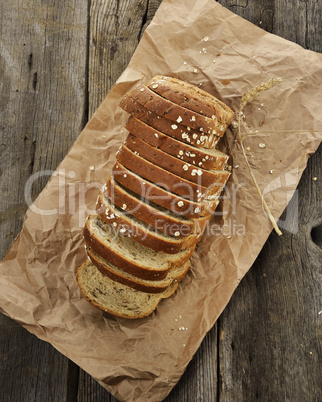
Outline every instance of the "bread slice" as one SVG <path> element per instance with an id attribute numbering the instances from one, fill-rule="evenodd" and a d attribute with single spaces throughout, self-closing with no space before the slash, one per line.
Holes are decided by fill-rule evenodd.
<path id="1" fill-rule="evenodd" d="M 128 169 L 119 162 L 116 162 L 113 168 L 112 173 L 114 180 L 122 185 L 136 194 L 165 208 L 177 214 L 190 218 L 198 218 L 202 216 L 208 216 L 212 214 L 216 208 L 219 202 L 219 197 L 213 200 L 198 202 L 186 199 L 168 191 L 157 185 L 152 181 L 145 179 Z"/>
<path id="2" fill-rule="evenodd" d="M 215 183 L 209 187 L 205 187 L 201 185 L 178 176 L 148 161 L 142 157 L 140 155 L 137 151 L 133 152 L 123 144 L 117 152 L 116 159 L 119 162 L 127 168 L 145 179 L 155 183 L 159 186 L 171 192 L 189 200 L 200 202 L 206 198 L 215 200 L 221 193 L 224 185 L 220 183 Z M 195 175 L 199 178 L 201 176 Z"/>
<path id="3" fill-rule="evenodd" d="M 126 209 L 127 212 L 139 219 L 168 235 L 172 236 L 185 237 L 194 234 L 203 233 L 204 230 L 209 220 L 209 217 L 203 217 L 196 219 L 189 219 L 173 213 L 170 211 L 134 193 L 130 190 L 117 183 L 112 177 L 110 177 L 103 188 L 102 193 L 99 197 L 97 203 L 97 211 L 105 211 L 108 206 L 105 200 L 105 196 L 115 205 L 120 208 Z"/>
<path id="4" fill-rule="evenodd" d="M 87 251 L 88 256 L 93 264 L 99 269 L 101 273 L 118 282 L 126 285 L 132 288 L 143 292 L 152 293 L 160 293 L 165 291 L 171 284 L 174 280 L 179 281 L 183 279 L 185 275 L 188 271 L 190 266 L 190 261 L 188 261 L 182 266 L 174 270 L 169 272 L 166 278 L 158 281 L 154 281 L 138 278 L 114 266 L 101 257 L 89 248 Z"/>
<path id="5" fill-rule="evenodd" d="M 209 188 L 217 185 L 223 187 L 221 185 L 226 183 L 230 175 L 228 171 L 222 170 L 207 170 L 193 165 L 166 153 L 159 149 L 149 145 L 149 144 L 141 139 L 129 134 L 123 145 L 135 153 L 139 150 L 139 155 L 146 160 L 180 177 L 204 187 Z"/>
<path id="6" fill-rule="evenodd" d="M 87 260 L 77 269 L 77 282 L 82 294 L 86 300 L 94 306 L 107 313 L 118 317 L 130 319 L 142 318 L 148 316 L 154 311 L 158 304 L 162 299 L 170 297 L 177 290 L 178 282 L 174 282 L 162 293 L 151 293 L 141 292 L 125 285 L 115 281 L 104 275 L 98 270 L 94 264 Z"/>
<path id="7" fill-rule="evenodd" d="M 141 84 L 125 96 L 125 99 L 130 96 L 149 110 L 161 116 L 165 116 L 174 123 L 181 123 L 184 125 L 208 134 L 215 134 L 219 136 L 222 136 L 228 126 L 227 121 L 220 121 L 216 119 L 210 118 L 199 113 L 190 110 L 172 102 L 164 98 L 152 91 L 145 85 Z"/>
<path id="8" fill-rule="evenodd" d="M 106 197 L 103 204 L 100 200 L 97 206 L 97 212 L 103 221 L 114 226 L 114 228 L 124 235 L 129 237 L 143 245 L 156 251 L 160 251 L 171 254 L 175 254 L 181 250 L 191 247 L 199 241 L 201 237 L 201 233 L 197 234 L 193 234 L 186 237 L 181 238 L 178 236 L 169 236 L 140 220 L 111 204 Z M 98 205 L 100 206 L 100 210 L 98 210 Z"/>
<path id="9" fill-rule="evenodd" d="M 116 267 L 139 278 L 151 280 L 160 280 L 165 278 L 170 270 L 178 268 L 188 261 L 194 251 L 194 247 L 183 250 L 176 254 L 167 254 L 163 252 L 157 252 L 137 242 L 115 230 L 113 226 L 105 223 L 96 215 L 90 215 L 87 219 L 84 228 L 84 236 L 87 246 L 103 258 Z"/>
<path id="10" fill-rule="evenodd" d="M 234 114 L 232 110 L 225 104 L 210 94 L 192 84 L 186 82 L 172 77 L 157 75 L 150 80 L 146 85 L 148 87 L 153 91 L 176 104 L 216 120 L 228 126 L 232 121 Z"/>
<path id="11" fill-rule="evenodd" d="M 131 115 L 125 127 L 130 133 L 146 142 L 150 145 L 159 149 L 164 152 L 182 160 L 186 162 L 207 170 L 220 170 L 225 169 L 229 156 L 215 149 L 211 149 L 207 150 L 203 148 L 198 148 L 192 145 L 187 144 L 174 138 L 162 133 L 159 131 L 132 116 Z"/>
<path id="12" fill-rule="evenodd" d="M 175 123 L 163 116 L 160 116 L 141 105 L 128 95 L 127 97 L 122 99 L 120 105 L 123 109 L 134 117 L 157 130 L 162 133 L 188 144 L 194 145 L 196 147 L 211 149 L 215 148 L 221 138 L 218 133 L 207 134 L 183 125 L 177 122 Z"/>

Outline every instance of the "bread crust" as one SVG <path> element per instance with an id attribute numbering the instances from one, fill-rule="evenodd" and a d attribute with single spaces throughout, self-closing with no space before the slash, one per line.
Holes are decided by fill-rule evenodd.
<path id="1" fill-rule="evenodd" d="M 213 134 L 207 134 L 183 125 L 177 122 L 175 124 L 170 120 L 163 116 L 160 116 L 141 105 L 129 95 L 121 100 L 120 107 L 134 117 L 157 130 L 169 136 L 186 143 L 202 148 L 210 149 L 216 147 L 220 139 L 219 133 Z"/>
<path id="2" fill-rule="evenodd" d="M 114 226 L 115 229 L 124 235 L 141 244 L 156 251 L 161 251 L 170 254 L 175 254 L 184 249 L 189 248 L 196 244 L 201 239 L 201 234 L 192 234 L 186 237 L 181 238 L 166 236 L 161 231 L 159 232 L 151 228 L 142 221 L 136 221 L 134 218 L 117 209 L 110 204 L 108 206 L 102 202 L 102 195 L 100 195 L 96 208 L 99 215 L 103 221 Z M 100 210 L 98 210 L 98 206 L 100 206 Z"/>
<path id="3" fill-rule="evenodd" d="M 186 82 L 172 77 L 157 75 L 150 80 L 146 85 L 148 87 L 153 91 L 176 104 L 211 118 L 230 124 L 234 115 L 233 111 L 225 104 L 215 97 L 192 84 Z"/>
<path id="4" fill-rule="evenodd" d="M 147 199 L 173 212 L 188 218 L 198 218 L 202 216 L 210 216 L 217 207 L 219 199 L 207 202 L 196 202 L 192 200 L 189 200 L 167 191 L 161 187 L 150 181 L 141 177 L 125 167 L 118 161 L 114 166 L 112 171 L 112 175 L 116 182 L 121 184 L 135 193 L 142 196 Z"/>
<path id="5" fill-rule="evenodd" d="M 89 219 L 87 219 L 83 231 L 85 241 L 88 247 L 100 256 L 108 261 L 113 265 L 138 278 L 149 280 L 156 280 L 156 281 L 164 279 L 167 275 L 170 269 L 175 269 L 179 267 L 189 260 L 193 253 L 194 246 L 187 250 L 187 252 L 173 259 L 169 260 L 166 253 L 164 253 L 164 266 L 159 266 L 157 269 L 146 266 L 144 267 L 134 260 L 129 258 L 122 253 L 120 253 L 103 243 L 91 230 L 89 223 Z"/>
<path id="6" fill-rule="evenodd" d="M 169 213 L 166 214 L 155 207 L 147 200 L 147 202 L 131 194 L 116 183 L 114 179 L 110 177 L 107 181 L 103 189 L 103 194 L 97 198 L 97 211 L 99 214 L 104 211 L 104 197 L 106 197 L 115 205 L 120 208 L 125 208 L 130 214 L 170 236 L 186 237 L 192 234 L 198 234 L 203 232 L 209 220 L 209 217 L 203 217 L 196 219 L 181 218 Z"/>
<path id="7" fill-rule="evenodd" d="M 107 276 L 111 279 L 115 281 L 123 284 L 139 291 L 149 293 L 160 293 L 165 291 L 172 283 L 172 279 L 169 273 L 166 278 L 160 281 L 152 281 L 146 280 L 132 276 L 130 277 L 120 271 L 115 271 L 107 262 L 103 262 L 91 249 L 87 249 L 87 254 L 92 262 L 99 270 L 103 275 Z"/>
<path id="8" fill-rule="evenodd" d="M 227 122 L 205 116 L 174 103 L 162 97 L 158 94 L 152 91 L 146 85 L 141 84 L 124 97 L 130 96 L 147 109 L 161 116 L 164 116 L 175 123 L 179 122 L 186 126 L 200 131 L 204 133 L 222 136 L 228 126 Z"/>
<path id="9" fill-rule="evenodd" d="M 219 192 L 221 192 L 223 186 L 227 181 L 229 177 L 229 172 L 224 170 L 208 170 L 193 165 L 166 153 L 163 151 L 150 145 L 141 139 L 136 137 L 130 133 L 124 143 L 124 145 L 134 153 L 138 150 L 141 157 L 155 165 L 164 169 L 180 177 L 204 187 L 208 188 L 217 186 Z"/>
<path id="10" fill-rule="evenodd" d="M 228 160 L 228 156 L 218 151 L 215 154 L 208 152 L 204 149 L 195 147 L 176 139 L 161 132 L 132 116 L 131 115 L 125 127 L 128 131 L 135 136 L 143 140 L 152 146 L 159 149 L 164 152 L 193 165 L 209 170 L 219 170 L 224 169 Z"/>
<path id="11" fill-rule="evenodd" d="M 118 151 L 116 157 L 117 161 L 133 172 L 152 182 L 157 180 L 157 185 L 171 192 L 189 200 L 200 202 L 206 198 L 214 200 L 219 197 L 222 191 L 223 187 L 215 184 L 207 187 L 195 183 L 178 176 L 146 160 L 137 153 L 132 152 L 130 149 L 123 144 L 121 148 Z"/>

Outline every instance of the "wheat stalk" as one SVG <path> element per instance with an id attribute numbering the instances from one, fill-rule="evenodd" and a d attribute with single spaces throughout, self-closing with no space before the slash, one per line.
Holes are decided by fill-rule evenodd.
<path id="1" fill-rule="evenodd" d="M 242 137 L 241 134 L 241 117 L 244 116 L 243 111 L 244 106 L 252 101 L 257 97 L 263 92 L 271 88 L 281 82 L 283 80 L 280 78 L 273 78 L 268 81 L 256 86 L 247 92 L 243 95 L 238 113 L 238 141 L 241 147 L 243 155 L 250 173 L 253 182 L 261 200 L 267 214 L 275 230 L 278 235 L 282 235 L 282 233 L 278 227 L 274 218 L 268 206 L 258 185 L 248 160 L 244 146 L 243 141 L 249 134 Z"/>

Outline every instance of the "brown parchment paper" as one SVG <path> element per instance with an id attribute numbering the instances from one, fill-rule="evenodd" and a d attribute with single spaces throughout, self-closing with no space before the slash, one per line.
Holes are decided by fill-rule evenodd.
<path id="1" fill-rule="evenodd" d="M 254 173 L 275 218 L 279 217 L 293 194 L 310 154 L 314 152 L 321 141 L 322 117 L 320 102 L 322 75 L 322 56 L 266 32 L 230 12 L 212 0 L 165 0 L 161 5 L 131 60 L 130 64 L 94 115 L 35 203 L 27 212 L 22 230 L 0 266 L 0 306 L 3 312 L 13 318 L 38 337 L 48 342 L 84 369 L 121 401 L 162 401 L 177 382 L 205 336 L 225 307 L 238 284 L 258 255 L 272 229 L 251 181 L 239 148 L 233 141 L 233 133 L 227 133 L 235 168 L 220 209 L 224 215 L 215 217 L 193 256 L 191 271 L 171 298 L 161 302 L 156 311 L 148 318 L 132 321 L 110 318 L 87 303 L 81 296 L 75 281 L 75 270 L 85 258 L 82 228 L 86 215 L 92 212 L 99 189 L 109 174 L 115 159 L 115 152 L 127 134 L 122 128 L 128 116 L 118 106 L 121 97 L 134 86 L 157 74 L 168 74 L 196 84 L 220 98 L 236 111 L 243 92 L 272 77 L 280 76 L 284 81 L 245 108 L 248 125 L 254 130 L 269 132 L 245 139 Z M 266 148 L 259 148 L 258 143 L 266 143 Z M 182 325 L 186 330 L 178 331 Z"/>

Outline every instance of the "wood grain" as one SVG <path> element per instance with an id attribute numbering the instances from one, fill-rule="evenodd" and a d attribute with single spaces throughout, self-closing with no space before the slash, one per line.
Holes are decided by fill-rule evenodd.
<path id="1" fill-rule="evenodd" d="M 27 207 L 24 195 L 24 189 L 27 181 L 35 172 L 46 171 L 42 178 L 36 180 L 33 186 L 32 196 L 36 197 L 43 188 L 52 172 L 63 158 L 83 127 L 88 118 L 86 108 L 86 63 L 88 8 L 87 0 L 46 1 L 28 0 L 13 0 L 0 3 L 0 81 L 2 86 L 0 105 L 0 130 L 1 134 L 0 183 L 1 202 L 0 223 L 0 255 L 3 256 L 21 228 L 24 213 Z M 10 319 L 0 315 L 0 400 L 5 401 L 63 401 L 74 393 L 68 385 L 73 374 L 73 369 L 68 360 L 47 343 L 41 341 Z"/>
<path id="2" fill-rule="evenodd" d="M 101 0 L 59 1 L 13 0 L 0 3 L 0 81 L 2 86 L 0 131 L 1 135 L 0 188 L 2 199 L 0 216 L 2 257 L 20 229 L 26 205 L 23 192 L 26 181 L 34 173 L 41 170 L 54 170 L 67 152 L 88 119 L 94 112 L 127 65 L 145 29 L 162 0 Z M 166 400 L 171 401 L 301 401 L 322 400 L 320 381 L 321 341 L 321 273 L 322 213 L 320 197 L 321 191 L 321 149 L 311 157 L 298 188 L 298 206 L 295 197 L 283 216 L 290 217 L 289 225 L 293 232 L 286 232 L 281 238 L 272 233 L 256 262 L 239 286 L 229 304 L 213 329 L 209 332 L 181 379 Z M 117 401 L 87 374 L 47 344 L 39 340 L 5 316 L 0 316 L 0 399 L 11 401 L 105 401 Z M 322 52 L 321 3 L 313 0 L 220 0 L 223 6 L 266 30 L 298 43 L 306 48 Z M 49 177 L 45 176 L 34 184 L 33 197 L 40 192 Z"/>
<path id="3" fill-rule="evenodd" d="M 218 390 L 218 400 L 223 401 L 237 400 L 250 401 L 279 401 L 283 400 L 296 401 L 313 401 L 322 400 L 320 359 L 321 355 L 321 316 L 318 312 L 321 295 L 322 274 L 321 269 L 322 254 L 320 241 L 321 237 L 322 207 L 320 197 L 322 188 L 320 180 L 314 181 L 313 177 L 322 178 L 321 162 L 322 154 L 322 146 L 311 158 L 300 182 L 296 193 L 280 220 L 288 219 L 288 226 L 293 232 L 284 230 L 282 238 L 272 233 L 257 260 L 232 297 L 231 301 L 218 321 L 219 335 L 219 358 L 220 366 Z M 321 6 L 314 2 L 294 1 L 291 6 L 289 1 L 248 1 L 245 7 L 233 5 L 221 0 L 222 4 L 267 30 L 299 44 L 306 48 L 322 52 L 321 33 L 321 25 L 317 26 L 317 21 L 321 21 Z"/>

